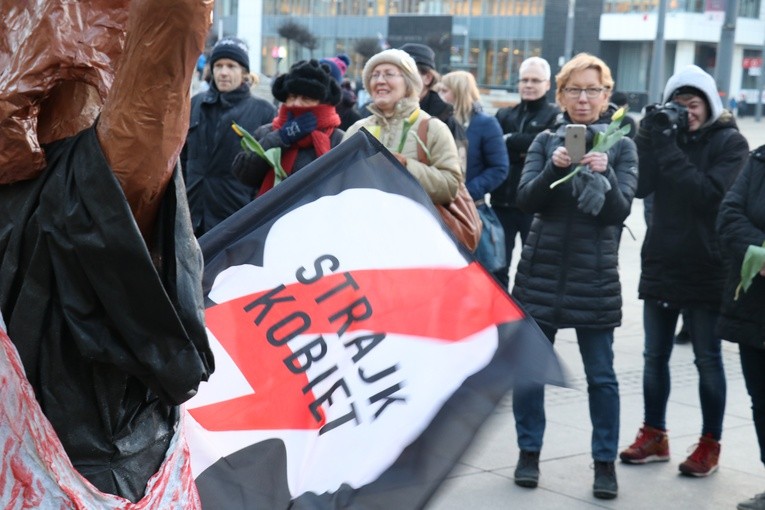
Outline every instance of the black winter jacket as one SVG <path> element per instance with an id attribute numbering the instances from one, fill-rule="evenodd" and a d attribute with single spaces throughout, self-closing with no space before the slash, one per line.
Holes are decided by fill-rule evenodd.
<path id="1" fill-rule="evenodd" d="M 751 154 L 748 163 L 723 200 L 717 222 L 717 226 L 728 272 L 723 298 L 722 312 L 718 324 L 718 333 L 721 338 L 765 350 L 765 277 L 757 275 L 746 292 L 741 292 L 738 300 L 734 300 L 735 290 L 740 281 L 740 270 L 748 245 L 762 246 L 765 241 L 765 146 L 761 146 Z"/>
<path id="2" fill-rule="evenodd" d="M 638 148 L 640 175 L 637 196 L 642 198 L 654 192 L 652 223 L 646 234 L 641 253 L 642 269 L 639 287 L 639 299 L 662 301 L 676 308 L 692 306 L 719 310 L 725 276 L 715 222 L 723 197 L 733 183 L 747 159 L 748 143 L 738 131 L 734 119 L 729 114 L 725 114 L 713 124 L 696 132 L 679 134 L 675 141 L 657 146 L 646 129 L 642 125 L 635 140 Z"/>
<path id="3" fill-rule="evenodd" d="M 621 225 L 629 214 L 637 183 L 637 152 L 632 140 L 623 137 L 608 151 L 609 167 L 605 175 L 612 187 L 598 216 L 581 213 L 572 194 L 571 180 L 550 189 L 551 184 L 574 169 L 557 169 L 551 162 L 553 150 L 564 144 L 565 124 L 569 122 L 566 116 L 556 131 L 544 131 L 537 136 L 529 149 L 518 189 L 517 204 L 525 212 L 535 214 L 518 266 L 513 295 L 537 322 L 557 329 L 573 327 L 604 329 L 620 326 L 622 300 L 618 269 L 618 248 Z M 605 117 L 588 127 L 588 140 L 597 131 L 604 131 L 611 118 Z"/>
<path id="4" fill-rule="evenodd" d="M 233 174 L 243 183 L 254 188 L 257 192 L 268 172 L 273 170 L 267 161 L 253 153 L 248 153 L 243 151 L 238 154 L 233 162 L 232 169 Z M 265 151 L 275 147 L 288 148 L 281 139 L 278 130 L 274 130 L 272 124 L 270 123 L 259 127 L 253 134 Z M 317 156 L 314 147 L 299 148 L 297 154 L 290 176 L 315 160 Z M 345 132 L 339 128 L 334 130 L 330 138 L 330 146 L 333 148 L 340 144 Z"/>
<path id="5" fill-rule="evenodd" d="M 231 167 L 235 156 L 241 151 L 240 138 L 230 127 L 234 121 L 251 133 L 264 124 L 271 122 L 276 114 L 276 109 L 267 101 L 252 96 L 248 84 L 236 90 L 222 94 L 213 86 L 207 91 L 192 97 L 190 125 L 186 141 L 181 154 L 181 161 L 195 236 L 201 236 L 252 200 L 256 190 L 243 184 L 232 174 Z"/>
<path id="6" fill-rule="evenodd" d="M 496 116 L 504 134 L 512 135 L 505 139 L 510 165 L 508 176 L 503 183 L 490 193 L 492 206 L 499 207 L 515 207 L 517 189 L 528 149 L 537 134 L 555 125 L 557 116 L 561 112 L 556 105 L 548 102 L 545 96 L 535 101 L 523 101 L 514 107 L 501 108 L 497 111 Z"/>

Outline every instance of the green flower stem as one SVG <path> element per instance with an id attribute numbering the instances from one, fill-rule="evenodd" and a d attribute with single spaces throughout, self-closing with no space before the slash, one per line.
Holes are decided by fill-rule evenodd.
<path id="1" fill-rule="evenodd" d="M 288 176 L 281 165 L 281 147 L 275 147 L 265 151 L 261 145 L 246 129 L 232 121 L 232 128 L 237 135 L 241 137 L 240 144 L 243 149 L 247 152 L 254 153 L 268 162 L 273 169 L 275 174 L 274 185 L 278 184 Z"/>
<path id="2" fill-rule="evenodd" d="M 562 178 L 552 183 L 549 188 L 552 189 L 559 185 L 564 183 L 573 178 L 580 170 L 585 167 L 582 165 L 577 165 L 577 167 L 571 172 Z"/>
<path id="3" fill-rule="evenodd" d="M 624 114 L 617 116 L 618 112 L 612 118 L 614 119 L 608 126 L 604 132 L 595 134 L 595 142 L 590 153 L 594 152 L 605 153 L 618 141 L 629 132 L 629 126 L 620 127 L 621 120 Z M 574 170 L 562 178 L 552 183 L 549 188 L 552 189 L 561 184 L 566 182 L 575 176 L 584 166 L 579 164 Z"/>
<path id="4" fill-rule="evenodd" d="M 765 263 L 765 242 L 761 247 L 750 245 L 747 250 L 741 268 L 741 280 L 735 291 L 734 300 L 738 300 L 742 291 L 745 292 L 749 289 L 753 280 L 757 275 Z"/>

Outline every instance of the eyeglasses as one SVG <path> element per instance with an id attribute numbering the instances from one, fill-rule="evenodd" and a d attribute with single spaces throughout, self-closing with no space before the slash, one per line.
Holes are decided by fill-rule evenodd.
<path id="1" fill-rule="evenodd" d="M 380 81 L 378 80 L 390 81 L 397 77 L 401 77 L 402 75 L 401 73 L 385 72 L 386 73 L 376 72 L 370 76 L 370 81 Z"/>
<path id="2" fill-rule="evenodd" d="M 538 85 L 542 83 L 547 80 L 543 80 L 534 78 L 522 78 L 518 81 L 523 84 L 527 84 Z"/>
<path id="3" fill-rule="evenodd" d="M 603 88 L 584 88 L 566 87 L 562 89 L 566 96 L 573 99 L 578 99 L 583 91 L 586 95 L 586 97 L 591 99 L 599 96 L 605 89 Z"/>

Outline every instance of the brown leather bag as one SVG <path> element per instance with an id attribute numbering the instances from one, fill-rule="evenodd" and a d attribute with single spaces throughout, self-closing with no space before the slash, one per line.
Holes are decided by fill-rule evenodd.
<path id="1" fill-rule="evenodd" d="M 475 205 L 463 181 L 460 180 L 456 198 L 449 205 L 434 204 L 444 221 L 458 240 L 470 251 L 474 252 L 478 245 L 482 230 L 482 224 Z M 430 117 L 428 116 L 422 120 L 418 127 L 417 135 L 427 147 L 427 134 Z M 430 164 L 429 157 L 418 143 L 417 148 L 419 161 L 426 164 Z"/>

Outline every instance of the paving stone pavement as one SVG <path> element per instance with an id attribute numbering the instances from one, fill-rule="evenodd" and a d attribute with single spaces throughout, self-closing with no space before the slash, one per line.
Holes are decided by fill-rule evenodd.
<path id="1" fill-rule="evenodd" d="M 671 361 L 672 386 L 667 417 L 672 458 L 669 462 L 635 466 L 618 463 L 616 469 L 620 489 L 618 498 L 609 502 L 592 497 L 593 472 L 590 451 L 590 426 L 585 379 L 573 330 L 560 330 L 554 347 L 569 373 L 570 388 L 547 387 L 546 396 L 547 427 L 540 465 L 540 486 L 535 489 L 524 489 L 513 484 L 513 474 L 518 455 L 510 395 L 506 396 L 479 432 L 470 448 L 428 505 L 427 510 L 499 509 L 567 510 L 616 509 L 632 510 L 655 509 L 735 509 L 737 503 L 765 490 L 765 475 L 752 422 L 749 398 L 745 389 L 736 345 L 723 341 L 723 352 L 727 381 L 727 400 L 719 471 L 706 478 L 690 478 L 679 475 L 678 466 L 697 442 L 701 424 L 696 371 L 690 344 L 675 346 Z M 642 200 L 634 200 L 631 216 L 625 222 L 636 238 L 624 231 L 620 254 L 620 271 L 623 289 L 623 325 L 615 331 L 615 366 L 619 380 L 621 402 L 620 449 L 632 443 L 643 418 L 642 385 L 642 303 L 636 298 L 640 267 L 640 247 L 645 233 Z M 737 120 L 752 149 L 765 143 L 765 121 L 758 123 L 751 117 Z M 511 260 L 518 261 L 518 249 Z"/>

